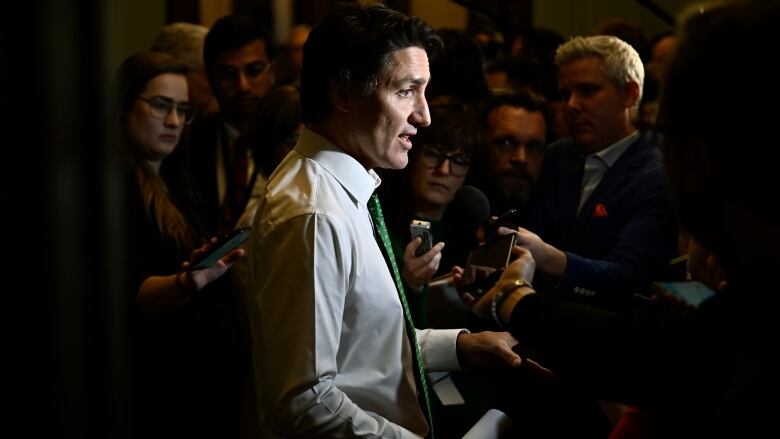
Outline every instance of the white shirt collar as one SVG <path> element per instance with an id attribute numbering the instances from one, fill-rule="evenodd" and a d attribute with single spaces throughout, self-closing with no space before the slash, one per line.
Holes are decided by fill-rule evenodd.
<path id="1" fill-rule="evenodd" d="M 602 150 L 592 154 L 599 157 L 608 167 L 612 167 L 615 163 L 629 147 L 632 144 L 639 138 L 639 131 L 634 131 L 633 133 Z"/>
<path id="2" fill-rule="evenodd" d="M 357 160 L 339 148 L 329 140 L 308 128 L 303 128 L 299 140 L 295 148 L 299 153 L 315 161 L 331 174 L 345 189 L 354 198 L 365 206 L 373 192 L 381 183 L 380 177 L 372 170 L 367 171 Z"/>

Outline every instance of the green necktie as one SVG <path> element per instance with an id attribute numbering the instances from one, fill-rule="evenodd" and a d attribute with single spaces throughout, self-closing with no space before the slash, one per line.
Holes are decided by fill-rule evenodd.
<path id="1" fill-rule="evenodd" d="M 418 397 L 421 388 L 424 397 L 425 407 L 425 412 L 430 429 L 429 437 L 433 438 L 433 427 L 431 407 L 430 403 L 423 360 L 417 342 L 415 330 L 405 295 L 399 270 L 395 260 L 389 235 L 384 220 L 380 203 L 375 192 L 371 197 L 368 203 L 368 209 L 382 244 L 380 247 L 384 250 L 383 254 L 391 268 L 404 313 L 407 333 L 409 339 L 413 350 L 416 361 L 415 376 L 418 387 Z"/>

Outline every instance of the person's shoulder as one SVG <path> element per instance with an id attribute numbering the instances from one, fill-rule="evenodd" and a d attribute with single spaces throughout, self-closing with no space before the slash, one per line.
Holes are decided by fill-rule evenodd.
<path id="1" fill-rule="evenodd" d="M 556 140 L 547 145 L 546 150 L 546 157 L 553 156 L 557 156 L 563 154 L 569 154 L 573 152 L 579 152 L 579 148 L 572 138 L 569 137 Z"/>
<path id="2" fill-rule="evenodd" d="M 293 150 L 283 161 L 269 179 L 265 196 L 265 200 L 272 212 L 275 212 L 277 217 L 288 217 L 306 214 L 314 214 L 330 216 L 337 218 L 350 214 L 345 211 L 345 201 L 348 196 L 337 180 L 318 162 Z"/>
<path id="3" fill-rule="evenodd" d="M 544 167 L 557 169 L 560 171 L 573 171 L 577 169 L 581 166 L 581 160 L 582 156 L 579 147 L 572 138 L 562 138 L 551 143 L 545 148 Z"/>
<path id="4" fill-rule="evenodd" d="M 663 178 L 663 155 L 661 149 L 655 144 L 640 137 L 634 142 L 626 153 L 631 155 L 632 166 L 640 167 L 640 172 L 636 175 L 648 175 L 654 178 Z"/>

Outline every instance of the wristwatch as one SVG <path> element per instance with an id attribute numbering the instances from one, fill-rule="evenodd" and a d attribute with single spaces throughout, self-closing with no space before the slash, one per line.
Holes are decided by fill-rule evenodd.
<path id="1" fill-rule="evenodd" d="M 533 286 L 527 281 L 520 279 L 502 286 L 501 290 L 493 299 L 491 303 L 491 314 L 493 319 L 501 329 L 506 329 L 505 325 L 502 323 L 498 313 L 502 302 L 513 292 L 519 288 L 524 287 L 524 286 L 533 289 Z"/>

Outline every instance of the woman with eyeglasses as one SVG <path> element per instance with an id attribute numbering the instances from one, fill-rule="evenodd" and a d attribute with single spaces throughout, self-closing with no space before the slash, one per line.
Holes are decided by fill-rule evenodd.
<path id="1" fill-rule="evenodd" d="M 178 148 L 184 128 L 192 119 L 186 79 L 187 67 L 177 59 L 163 53 L 141 52 L 126 59 L 118 69 L 116 80 L 120 143 L 127 170 L 127 188 L 128 271 L 130 310 L 131 357 L 133 361 L 134 426 L 137 437 L 177 437 L 187 435 L 225 437 L 237 429 L 242 371 L 242 346 L 226 277 L 222 277 L 234 262 L 243 255 L 243 250 L 235 250 L 207 269 L 192 270 L 188 261 L 207 251 L 209 246 L 201 224 L 194 213 L 193 202 L 174 176 L 185 168 L 166 168 L 166 159 Z"/>
<path id="2" fill-rule="evenodd" d="M 465 264 L 469 250 L 477 245 L 475 224 L 464 224 L 461 218 L 446 212 L 457 191 L 462 187 L 469 169 L 471 159 L 482 145 L 474 112 L 467 105 L 452 102 L 430 105 L 431 123 L 430 127 L 420 128 L 413 140 L 414 146 L 409 154 L 409 163 L 403 171 L 381 173 L 381 177 L 387 181 L 380 186 L 380 196 L 397 264 L 401 273 L 414 324 L 419 328 L 429 327 L 427 316 L 427 298 L 426 283 L 436 275 L 449 273 L 454 265 Z M 430 223 L 434 246 L 430 251 L 419 256 L 414 255 L 421 239 L 411 239 L 409 223 L 413 220 L 422 220 Z"/>

